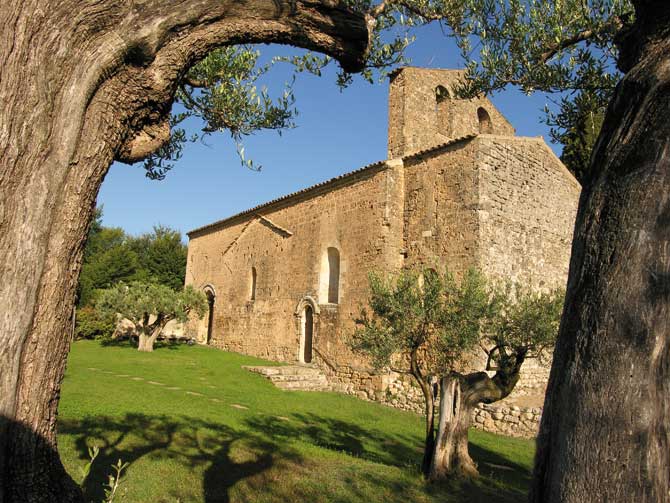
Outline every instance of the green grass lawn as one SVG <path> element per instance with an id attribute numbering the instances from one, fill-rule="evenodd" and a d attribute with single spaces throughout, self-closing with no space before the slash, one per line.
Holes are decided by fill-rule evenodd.
<path id="1" fill-rule="evenodd" d="M 418 470 L 422 454 L 422 417 L 335 393 L 281 391 L 261 376 L 243 370 L 241 366 L 268 362 L 204 347 L 177 345 L 158 346 L 154 353 L 141 353 L 127 345 L 103 347 L 99 342 L 83 341 L 74 344 L 69 359 L 59 412 L 59 450 L 67 470 L 77 481 L 88 458 L 88 446 L 97 445 L 101 448 L 84 489 L 89 500 L 100 501 L 110 465 L 120 459 L 130 463 L 116 501 L 139 502 L 368 502 L 501 502 L 524 501 L 534 449 L 533 441 L 507 438 L 472 430 L 470 450 L 483 475 L 476 483 L 425 484 Z"/>

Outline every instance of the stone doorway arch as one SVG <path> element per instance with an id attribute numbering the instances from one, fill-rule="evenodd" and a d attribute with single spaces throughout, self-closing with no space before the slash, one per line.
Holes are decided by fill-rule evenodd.
<path id="1" fill-rule="evenodd" d="M 319 308 L 315 300 L 311 296 L 306 296 L 299 302 L 294 314 L 296 319 L 298 335 L 298 362 L 304 364 L 312 363 L 313 355 L 314 342 L 317 331 Z"/>
<path id="2" fill-rule="evenodd" d="M 208 310 L 206 320 L 206 327 L 204 341 L 204 345 L 209 345 L 211 340 L 214 322 L 214 313 L 215 307 L 216 293 L 213 285 L 209 284 L 203 287 L 203 291 L 207 298 L 208 306 Z"/>
<path id="3" fill-rule="evenodd" d="M 301 332 L 301 349 L 300 353 L 301 359 L 301 363 L 311 363 L 312 360 L 314 323 L 313 322 L 313 311 L 310 305 L 305 305 L 301 318 L 301 323 L 302 327 Z"/>

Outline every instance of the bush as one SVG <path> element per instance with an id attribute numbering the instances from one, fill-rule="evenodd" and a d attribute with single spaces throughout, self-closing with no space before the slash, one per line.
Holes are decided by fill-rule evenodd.
<path id="1" fill-rule="evenodd" d="M 103 314 L 93 307 L 88 306 L 77 309 L 76 313 L 75 334 L 75 340 L 84 339 L 96 339 L 111 338 L 114 332 L 116 324 L 114 316 Z"/>

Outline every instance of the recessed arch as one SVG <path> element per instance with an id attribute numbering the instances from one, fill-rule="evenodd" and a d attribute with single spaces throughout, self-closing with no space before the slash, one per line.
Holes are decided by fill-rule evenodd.
<path id="1" fill-rule="evenodd" d="M 214 315 L 216 296 L 216 291 L 213 285 L 207 283 L 202 289 L 206 296 L 208 305 L 208 311 L 206 321 L 207 324 L 206 329 L 205 344 L 209 346 L 212 336 L 214 321 Z"/>
<path id="2" fill-rule="evenodd" d="M 478 128 L 480 134 L 492 134 L 493 130 L 491 119 L 489 114 L 485 108 L 479 107 L 477 110 Z"/>
<path id="3" fill-rule="evenodd" d="M 315 299 L 310 296 L 305 296 L 299 302 L 294 312 L 298 331 L 298 353 L 297 358 L 300 363 L 311 363 L 313 355 L 314 340 L 317 332 L 318 322 L 318 316 L 320 312 L 319 306 Z"/>
<path id="4" fill-rule="evenodd" d="M 339 304 L 339 298 L 340 268 L 340 254 L 338 249 L 334 247 L 329 247 L 327 250 L 327 256 L 328 274 L 327 279 L 328 283 L 327 294 L 327 301 L 331 304 Z"/>
<path id="5" fill-rule="evenodd" d="M 436 104 L 438 104 L 447 99 L 451 99 L 451 93 L 445 86 L 439 85 L 435 88 L 435 96 Z"/>

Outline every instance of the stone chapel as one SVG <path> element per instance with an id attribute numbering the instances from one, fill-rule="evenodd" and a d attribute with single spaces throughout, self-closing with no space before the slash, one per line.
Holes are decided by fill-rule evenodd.
<path id="1" fill-rule="evenodd" d="M 187 328 L 200 343 L 277 361 L 310 364 L 322 369 L 337 389 L 384 401 L 395 377 L 376 374 L 365 361 L 350 352 L 344 339 L 354 330 L 354 320 L 368 296 L 367 271 L 395 271 L 408 266 L 446 267 L 457 273 L 473 265 L 493 277 L 527 281 L 538 287 L 565 286 L 580 185 L 540 137 L 521 137 L 487 98 L 458 99 L 451 90 L 462 75 L 461 71 L 405 67 L 390 76 L 388 158 L 190 231 L 186 282 L 207 293 L 210 313 L 202 320 L 192 320 Z M 545 386 L 548 369 L 526 364 L 529 369 L 517 387 L 522 394 L 524 386 Z"/>

